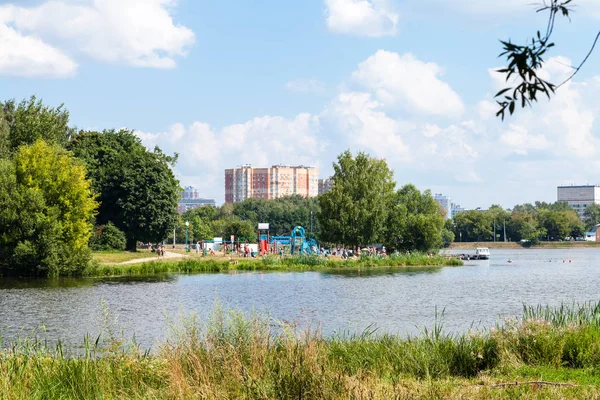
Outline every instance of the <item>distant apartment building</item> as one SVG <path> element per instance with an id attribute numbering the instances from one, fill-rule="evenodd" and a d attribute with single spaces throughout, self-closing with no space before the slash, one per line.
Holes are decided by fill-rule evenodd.
<path id="1" fill-rule="evenodd" d="M 557 198 L 558 202 L 565 202 L 577 212 L 580 218 L 583 218 L 584 211 L 592 204 L 600 204 L 600 186 L 596 185 L 586 185 L 582 186 L 561 186 L 557 187 Z"/>
<path id="2" fill-rule="evenodd" d="M 249 198 L 266 199 L 274 199 L 292 195 L 299 195 L 305 197 L 314 197 L 318 195 L 318 171 L 315 167 L 300 166 L 275 165 L 269 168 L 255 168 L 248 164 L 239 167 L 225 170 L 225 203 L 234 203 L 241 202 Z"/>
<path id="3" fill-rule="evenodd" d="M 443 194 L 435 194 L 434 197 L 435 200 L 445 212 L 445 220 L 451 219 L 452 217 L 452 203 L 450 197 L 442 195 Z"/>
<path id="4" fill-rule="evenodd" d="M 458 214 L 467 211 L 466 209 L 459 205 L 453 203 L 451 206 L 451 218 L 453 218 Z"/>
<path id="5" fill-rule="evenodd" d="M 178 212 L 183 213 L 189 210 L 199 208 L 199 207 L 210 206 L 215 207 L 216 205 L 214 199 L 206 199 L 200 197 L 200 192 L 192 186 L 188 186 L 180 194 L 181 198 L 178 202 Z"/>
<path id="6" fill-rule="evenodd" d="M 333 181 L 330 177 L 326 179 L 319 179 L 318 182 L 318 195 L 320 195 L 326 193 L 330 191 L 333 183 Z"/>

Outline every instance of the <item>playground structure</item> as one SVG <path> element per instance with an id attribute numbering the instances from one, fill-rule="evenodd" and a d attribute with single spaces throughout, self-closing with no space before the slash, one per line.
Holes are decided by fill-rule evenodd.
<path id="1" fill-rule="evenodd" d="M 290 246 L 290 255 L 296 255 L 300 254 L 309 255 L 320 255 L 320 249 L 318 244 L 315 239 L 307 239 L 305 235 L 305 229 L 301 226 L 296 226 L 292 231 L 290 236 L 275 236 L 271 237 L 271 244 L 275 243 L 276 246 Z"/>

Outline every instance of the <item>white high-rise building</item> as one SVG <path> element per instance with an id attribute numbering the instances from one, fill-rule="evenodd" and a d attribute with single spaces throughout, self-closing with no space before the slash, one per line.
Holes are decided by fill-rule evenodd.
<path id="1" fill-rule="evenodd" d="M 592 204 L 600 204 L 600 186 L 596 185 L 590 185 L 576 186 L 561 186 L 557 187 L 557 202 L 565 202 L 577 212 L 580 218 L 583 218 L 584 211 Z"/>
<path id="2" fill-rule="evenodd" d="M 443 194 L 435 194 L 434 199 L 439 203 L 441 207 L 445 212 L 445 219 L 447 220 L 452 218 L 452 203 L 450 197 L 442 195 Z"/>

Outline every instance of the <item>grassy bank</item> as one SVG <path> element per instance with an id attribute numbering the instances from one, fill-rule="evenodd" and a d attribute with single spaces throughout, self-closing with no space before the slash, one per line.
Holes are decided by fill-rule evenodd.
<path id="1" fill-rule="evenodd" d="M 137 399 L 472 399 L 508 398 L 541 399 L 553 398 L 590 399 L 600 397 L 600 305 L 586 305 L 581 307 L 543 308 L 526 308 L 523 319 L 486 333 L 458 335 L 445 335 L 438 323 L 418 337 L 406 339 L 396 336 L 365 333 L 358 335 L 342 335 L 326 338 L 316 331 L 283 324 L 256 315 L 246 316 L 234 311 L 226 312 L 217 307 L 208 323 L 200 324 L 193 318 L 185 320 L 174 329 L 170 339 L 158 347 L 155 354 L 143 353 L 113 335 L 111 329 L 99 339 L 86 341 L 83 355 L 71 356 L 61 346 L 51 351 L 38 342 L 28 341 L 14 346 L 0 354 L 0 399 L 97 399 L 104 398 Z"/>
<path id="2" fill-rule="evenodd" d="M 463 265 L 461 261 L 438 256 L 431 257 L 420 254 L 409 255 L 393 255 L 383 258 L 364 257 L 360 259 L 343 260 L 331 258 L 310 256 L 276 257 L 270 257 L 255 259 L 239 259 L 235 262 L 224 257 L 216 258 L 188 258 L 173 260 L 160 260 L 135 264 L 120 265 L 118 264 L 110 265 L 95 263 L 91 265 L 84 271 L 84 275 L 100 277 L 105 276 L 147 275 L 167 273 L 209 273 L 235 271 L 319 271 L 343 269 L 360 269 L 392 267 L 439 266 L 458 266 Z"/>

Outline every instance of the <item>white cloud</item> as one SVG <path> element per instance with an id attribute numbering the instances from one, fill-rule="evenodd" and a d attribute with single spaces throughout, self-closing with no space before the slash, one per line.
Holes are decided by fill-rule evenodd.
<path id="1" fill-rule="evenodd" d="M 185 177 L 185 185 L 192 184 L 209 196 L 213 196 L 217 202 L 222 202 L 224 194 L 223 181 L 224 169 L 248 163 L 258 166 L 267 166 L 281 163 L 319 166 L 319 158 L 327 145 L 327 141 L 319 139 L 320 124 L 319 117 L 308 114 L 299 114 L 292 120 L 276 116 L 265 116 L 255 118 L 242 124 L 233 124 L 216 131 L 204 122 L 195 122 L 187 127 L 181 124 L 175 124 L 167 132 L 157 133 L 135 132 L 149 149 L 157 145 L 167 153 L 180 153 L 176 171 L 181 180 Z"/>
<path id="2" fill-rule="evenodd" d="M 14 5 L 0 6 L 0 25 L 11 26 L 21 37 L 31 41 L 39 38 L 87 55 L 99 61 L 111 63 L 120 63 L 133 66 L 159 68 L 173 68 L 176 64 L 175 58 L 186 55 L 190 47 L 195 41 L 194 33 L 189 29 L 174 23 L 171 12 L 177 0 L 50 0 L 33 7 L 22 7 Z M 11 51 L 15 52 L 15 45 L 13 41 Z"/>
<path id="3" fill-rule="evenodd" d="M 398 14 L 392 11 L 389 0 L 325 0 L 327 23 L 328 28 L 335 33 L 372 37 L 393 36 L 397 33 Z"/>
<path id="4" fill-rule="evenodd" d="M 342 138 L 342 143 L 346 143 L 355 148 L 370 151 L 374 156 L 387 158 L 391 162 L 408 162 L 410 157 L 408 149 L 403 140 L 403 134 L 411 130 L 413 126 L 391 118 L 378 108 L 382 105 L 366 93 L 353 92 L 340 94 L 327 108 L 324 113 L 324 118 L 334 121 L 339 132 L 338 137 Z"/>
<path id="5" fill-rule="evenodd" d="M 71 76 L 75 74 L 77 69 L 77 64 L 67 55 L 61 51 L 45 43 L 41 40 L 35 37 L 28 37 L 20 34 L 12 28 L 5 25 L 0 21 L 0 75 L 31 77 L 51 77 L 58 78 Z"/>
<path id="6" fill-rule="evenodd" d="M 353 73 L 353 79 L 371 90 L 381 102 L 387 106 L 397 105 L 407 110 L 424 114 L 446 116 L 460 116 L 464 111 L 464 105 L 459 95 L 446 83 L 439 79 L 443 71 L 441 67 L 434 63 L 426 63 L 419 60 L 410 53 L 402 55 L 397 53 L 380 50 L 359 65 L 358 70 Z"/>
<path id="7" fill-rule="evenodd" d="M 529 150 L 547 150 L 551 147 L 551 143 L 547 140 L 545 136 L 541 134 L 530 134 L 526 128 L 511 124 L 508 130 L 503 133 L 500 138 L 500 142 L 506 145 L 516 154 L 523 155 L 527 155 Z"/>
<path id="8" fill-rule="evenodd" d="M 297 79 L 286 83 L 285 88 L 290 91 L 299 93 L 322 94 L 325 92 L 325 85 L 321 81 L 313 79 Z"/>

